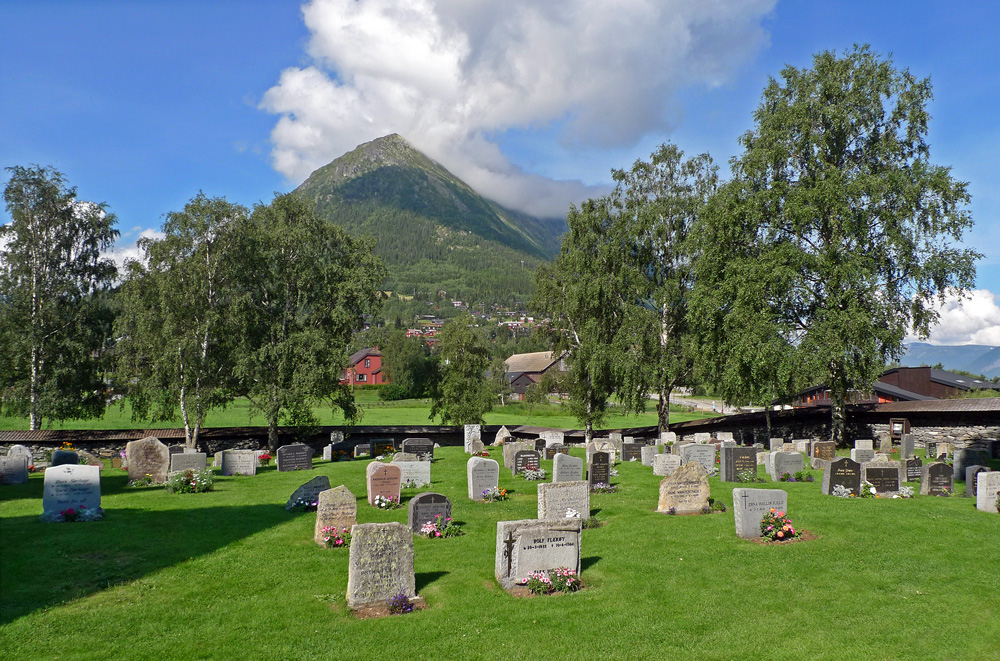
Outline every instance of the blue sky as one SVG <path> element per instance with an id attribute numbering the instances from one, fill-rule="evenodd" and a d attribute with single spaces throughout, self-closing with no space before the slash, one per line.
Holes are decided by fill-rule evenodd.
<path id="1" fill-rule="evenodd" d="M 722 165 L 738 152 L 737 137 L 749 128 L 768 75 L 777 76 L 783 65 L 808 66 L 814 53 L 866 43 L 919 76 L 930 76 L 934 87 L 930 136 L 932 161 L 952 166 L 955 177 L 970 182 L 976 226 L 968 243 L 987 255 L 979 266 L 978 295 L 963 308 L 947 306 L 934 342 L 1000 344 L 1000 170 L 995 155 L 1000 149 L 997 104 L 1000 99 L 1000 3 L 747 1 L 735 2 L 665 1 L 612 3 L 440 0 L 410 2 L 322 0 L 309 4 L 258 1 L 60 2 L 7 0 L 0 10 L 0 166 L 40 163 L 61 169 L 83 198 L 107 202 L 118 217 L 122 251 L 201 190 L 249 205 L 293 188 L 313 169 L 359 144 L 395 130 L 481 190 L 505 203 L 539 213 L 554 213 L 607 185 L 611 168 L 623 168 L 669 139 L 691 154 L 707 150 Z"/>

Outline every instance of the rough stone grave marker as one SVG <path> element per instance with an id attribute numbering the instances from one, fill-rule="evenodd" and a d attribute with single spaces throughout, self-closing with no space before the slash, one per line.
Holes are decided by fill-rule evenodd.
<path id="1" fill-rule="evenodd" d="M 912 434 L 903 434 L 900 443 L 900 455 L 901 459 L 907 459 L 914 456 L 915 446 L 915 440 Z"/>
<path id="2" fill-rule="evenodd" d="M 429 461 L 433 460 L 434 450 L 434 446 L 433 441 L 429 438 L 407 438 L 402 441 L 401 448 L 403 452 L 413 453 L 422 461 Z"/>
<path id="3" fill-rule="evenodd" d="M 513 475 L 519 474 L 529 469 L 534 470 L 538 470 L 540 466 L 540 456 L 538 452 L 534 450 L 523 450 L 516 453 L 514 457 L 514 464 L 512 470 Z"/>
<path id="4" fill-rule="evenodd" d="M 408 525 L 411 531 L 419 533 L 423 525 L 434 521 L 436 516 L 441 515 L 443 521 L 451 517 L 452 507 L 451 501 L 444 495 L 432 492 L 424 492 L 411 499 L 408 504 Z"/>
<path id="5" fill-rule="evenodd" d="M 369 505 L 374 505 L 376 495 L 399 502 L 402 473 L 399 465 L 391 464 L 384 464 L 375 460 L 366 467 L 367 485 L 367 497 Z"/>
<path id="6" fill-rule="evenodd" d="M 976 506 L 978 511 L 997 514 L 997 508 L 998 492 L 1000 492 L 1000 471 L 991 471 L 993 472 L 981 473 L 978 477 L 978 492 L 976 498 Z"/>
<path id="7" fill-rule="evenodd" d="M 567 454 L 557 453 L 553 459 L 553 483 L 570 482 L 583 481 L 584 462 L 582 458 L 572 456 Z"/>
<path id="8" fill-rule="evenodd" d="M 656 454 L 653 458 L 652 466 L 654 475 L 664 477 L 673 474 L 682 464 L 680 456 L 669 454 Z"/>
<path id="9" fill-rule="evenodd" d="M 881 495 L 887 494 L 894 494 L 899 492 L 899 478 L 900 466 L 899 462 L 889 461 L 891 462 L 869 462 L 862 465 L 862 480 L 868 482 L 875 488 L 877 493 Z"/>
<path id="10" fill-rule="evenodd" d="M 44 515 L 57 515 L 67 509 L 79 510 L 85 508 L 92 511 L 101 507 L 100 477 L 100 469 L 95 466 L 68 465 L 46 468 L 44 476 L 42 508 Z"/>
<path id="11" fill-rule="evenodd" d="M 328 477 L 324 475 L 315 477 L 298 487 L 287 500 L 285 508 L 289 510 L 293 509 L 296 503 L 300 501 L 318 504 L 319 494 L 330 489 L 330 482 Z"/>
<path id="12" fill-rule="evenodd" d="M 812 457 L 828 461 L 832 461 L 836 456 L 836 443 L 833 441 L 819 441 L 812 444 Z"/>
<path id="13" fill-rule="evenodd" d="M 357 498 L 344 484 L 321 492 L 318 494 L 317 517 L 314 532 L 314 541 L 321 546 L 325 546 L 322 531 L 324 527 L 335 527 L 339 529 L 350 528 L 356 524 L 357 510 Z"/>
<path id="14" fill-rule="evenodd" d="M 401 593 L 410 599 L 416 596 L 414 567 L 413 534 L 405 525 L 397 522 L 356 524 L 352 530 L 347 588 L 347 602 L 350 609 L 368 604 L 382 603 Z"/>
<path id="15" fill-rule="evenodd" d="M 905 476 L 905 482 L 915 482 L 920 480 L 922 476 L 922 468 L 923 464 L 920 458 L 913 457 L 915 458 L 908 459 L 904 462 Z"/>
<path id="16" fill-rule="evenodd" d="M 692 461 L 684 464 L 673 473 L 662 480 L 659 487 L 659 496 L 657 512 L 667 513 L 672 509 L 678 514 L 689 514 L 700 513 L 704 507 L 708 506 L 708 499 L 710 495 L 707 472 L 701 464 L 696 461 Z"/>
<path id="17" fill-rule="evenodd" d="M 475 424 L 466 424 L 464 427 L 464 448 L 466 453 L 472 453 L 471 445 L 473 441 L 482 441 L 481 434 L 481 425 Z"/>
<path id="18" fill-rule="evenodd" d="M 861 495 L 861 465 L 856 461 L 842 456 L 830 462 L 823 475 L 821 493 L 828 495 L 834 495 L 834 488 L 839 485 L 849 490 L 856 497 Z"/>
<path id="19" fill-rule="evenodd" d="M 166 480 L 169 464 L 170 454 L 167 447 L 155 437 L 147 437 L 140 440 L 128 442 L 126 448 L 129 480 L 141 479 L 149 475 L 154 483 L 161 483 Z"/>
<path id="20" fill-rule="evenodd" d="M 226 476 L 235 475 L 245 475 L 252 476 L 256 474 L 257 463 L 257 457 L 254 451 L 248 450 L 225 450 L 222 454 L 221 473 Z"/>
<path id="21" fill-rule="evenodd" d="M 649 446 L 639 443 L 623 443 L 621 455 L 623 462 L 636 461 L 642 461 L 642 449 L 646 447 L 657 447 L 655 446 Z"/>
<path id="22" fill-rule="evenodd" d="M 776 489 L 735 488 L 733 492 L 733 507 L 736 533 L 738 537 L 746 539 L 753 539 L 761 536 L 760 523 L 766 513 L 773 509 L 783 512 L 787 512 L 787 491 Z"/>
<path id="23" fill-rule="evenodd" d="M 655 457 L 660 454 L 661 446 L 654 445 L 652 446 L 645 446 L 640 449 L 640 460 L 643 466 L 652 466 L 654 462 Z"/>
<path id="24" fill-rule="evenodd" d="M 200 471 L 207 468 L 207 454 L 203 453 L 176 453 L 169 456 L 170 463 L 169 471 L 171 472 L 190 470 Z"/>
<path id="25" fill-rule="evenodd" d="M 590 462 L 588 465 L 588 480 L 591 488 L 598 484 L 610 485 L 610 455 L 606 452 L 598 452 L 592 453 Z"/>
<path id="26" fill-rule="evenodd" d="M 277 451 L 277 471 L 284 472 L 299 470 L 309 470 L 313 469 L 312 460 L 315 451 L 309 446 L 304 444 L 290 444 L 279 447 Z"/>
<path id="27" fill-rule="evenodd" d="M 537 495 L 538 519 L 558 519 L 565 518 L 568 510 L 573 510 L 581 517 L 586 518 L 590 517 L 589 487 L 587 481 L 579 481 L 539 484 Z"/>
<path id="28" fill-rule="evenodd" d="M 493 446 L 497 446 L 501 445 L 507 441 L 507 439 L 512 438 L 511 433 L 506 426 L 502 426 L 497 432 L 495 436 L 494 442 L 492 444 Z"/>
<path id="29" fill-rule="evenodd" d="M 757 473 L 756 454 L 754 448 L 736 447 L 731 447 L 725 446 L 720 449 L 721 454 L 720 463 L 720 480 L 726 482 L 739 482 L 738 474 L 745 471 Z"/>
<path id="30" fill-rule="evenodd" d="M 952 467 L 945 463 L 941 462 L 935 462 L 924 465 L 921 480 L 921 486 L 920 491 L 921 495 L 927 495 L 940 496 L 953 493 L 953 472 Z"/>
<path id="31" fill-rule="evenodd" d="M 953 454 L 953 480 L 964 480 L 966 476 L 966 469 L 971 466 L 976 465 L 988 465 L 990 457 L 987 451 L 969 448 L 956 448 Z"/>
<path id="32" fill-rule="evenodd" d="M 495 576 L 503 588 L 510 589 L 514 587 L 532 571 L 550 571 L 564 566 L 580 573 L 580 559 L 582 519 L 556 519 L 551 520 L 528 520 L 500 521 L 497 525 L 495 564 Z"/>
<path id="33" fill-rule="evenodd" d="M 892 441 L 891 437 L 887 437 L 880 440 L 879 452 L 887 454 L 891 454 L 892 448 Z"/>
<path id="34" fill-rule="evenodd" d="M 983 473 L 989 472 L 990 470 L 987 466 L 979 465 L 976 465 L 967 467 L 965 476 L 966 490 L 966 496 L 974 499 L 977 495 L 977 484 L 979 476 Z"/>
<path id="35" fill-rule="evenodd" d="M 483 491 L 498 487 L 499 469 L 498 461 L 480 457 L 471 457 L 467 463 L 467 475 L 468 497 L 472 500 L 483 500 Z"/>
<path id="36" fill-rule="evenodd" d="M 22 454 L 0 458 L 0 484 L 13 485 L 27 483 L 29 478 L 28 467 L 28 457 Z"/>

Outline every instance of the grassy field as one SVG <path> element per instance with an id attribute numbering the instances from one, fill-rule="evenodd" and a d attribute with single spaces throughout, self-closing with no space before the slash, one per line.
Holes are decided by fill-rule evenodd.
<path id="1" fill-rule="evenodd" d="M 283 505 L 294 488 L 315 475 L 329 475 L 332 485 L 346 484 L 359 499 L 358 522 L 406 521 L 406 510 L 381 511 L 365 503 L 364 462 L 317 462 L 312 473 L 279 473 L 267 467 L 254 477 L 218 477 L 214 493 L 173 496 L 161 488 L 129 489 L 124 471 L 105 470 L 102 479 L 104 522 L 40 524 L 42 476 L 33 474 L 26 485 L 0 487 L 0 654 L 5 659 L 199 659 L 203 658 L 312 659 L 682 658 L 701 659 L 997 659 L 1000 636 L 999 515 L 977 512 L 971 499 L 919 497 L 906 500 L 844 500 L 821 495 L 819 481 L 758 485 L 788 491 L 789 517 L 818 538 L 780 546 L 764 546 L 735 537 L 732 513 L 675 518 L 655 512 L 658 478 L 637 462 L 619 465 L 619 493 L 591 496 L 592 512 L 607 525 L 583 532 L 582 557 L 584 592 L 519 600 L 500 590 L 493 577 L 496 521 L 536 516 L 536 485 L 501 470 L 500 484 L 514 493 L 508 503 L 476 503 L 466 499 L 465 457 L 460 448 L 442 448 L 433 466 L 432 490 L 449 496 L 467 535 L 443 540 L 414 539 L 416 585 L 429 608 L 407 615 L 359 621 L 345 607 L 348 552 L 322 549 L 312 543 L 314 514 L 285 512 Z M 730 506 L 733 486 L 710 479 L 712 496 Z"/>
<path id="2" fill-rule="evenodd" d="M 357 390 L 356 400 L 365 411 L 361 425 L 427 425 L 440 424 L 440 420 L 430 421 L 430 400 L 405 400 L 393 402 L 381 402 L 373 389 Z M 486 424 L 529 425 L 568 429 L 580 428 L 578 421 L 567 412 L 566 408 L 558 404 L 539 405 L 530 408 L 516 402 L 503 407 L 497 407 L 486 415 Z M 180 418 L 164 422 L 133 421 L 130 406 L 114 404 L 100 419 L 54 423 L 52 429 L 88 429 L 175 428 L 183 426 Z M 224 409 L 211 411 L 206 422 L 206 427 L 234 427 L 267 424 L 261 416 L 250 416 L 249 401 L 239 398 Z M 625 415 L 619 406 L 613 404 L 604 428 L 617 428 L 657 425 L 655 407 L 640 415 Z M 335 414 L 328 408 L 317 408 L 313 409 L 320 425 L 343 425 L 344 419 L 339 411 Z M 24 418 L 0 418 L 0 430 L 28 429 L 28 420 Z M 672 409 L 671 422 L 710 417 L 710 414 L 689 412 L 681 408 Z"/>

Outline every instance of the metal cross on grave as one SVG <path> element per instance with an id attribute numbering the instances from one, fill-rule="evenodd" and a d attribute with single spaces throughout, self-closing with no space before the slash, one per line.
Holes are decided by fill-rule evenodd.
<path id="1" fill-rule="evenodd" d="M 505 547 L 502 556 L 502 558 L 507 560 L 507 571 L 506 576 L 510 577 L 512 566 L 512 551 L 513 547 L 516 542 L 512 532 L 509 532 L 507 540 L 503 540 Z"/>

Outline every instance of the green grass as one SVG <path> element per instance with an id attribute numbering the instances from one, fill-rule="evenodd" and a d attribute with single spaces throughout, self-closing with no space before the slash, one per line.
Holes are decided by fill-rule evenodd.
<path id="1" fill-rule="evenodd" d="M 404 400 L 392 402 L 381 402 L 373 389 L 356 390 L 356 400 L 364 410 L 361 425 L 438 425 L 441 420 L 430 421 L 430 400 Z M 538 405 L 529 409 L 524 404 L 516 402 L 495 409 L 486 415 L 486 424 L 529 425 L 568 429 L 580 428 L 580 423 L 559 404 Z M 180 417 L 165 422 L 133 421 L 130 407 L 126 403 L 123 408 L 118 403 L 109 407 L 101 419 L 57 422 L 46 428 L 89 430 L 93 429 L 176 428 L 183 426 Z M 225 408 L 211 411 L 206 419 L 206 427 L 265 426 L 265 420 L 259 415 L 251 417 L 249 402 L 239 398 Z M 625 415 L 619 405 L 610 405 L 611 412 L 602 428 L 653 426 L 657 424 L 655 410 L 636 415 Z M 341 412 L 332 413 L 330 408 L 315 407 L 314 412 L 321 425 L 344 425 L 345 421 Z M 0 417 L 0 430 L 19 430 L 28 428 L 28 418 Z M 678 422 L 712 416 L 672 408 L 671 421 Z"/>
<path id="2" fill-rule="evenodd" d="M 312 543 L 314 515 L 286 513 L 283 506 L 293 489 L 316 474 L 329 475 L 332 485 L 346 484 L 359 499 L 359 522 L 406 521 L 406 510 L 378 511 L 365 503 L 364 462 L 317 462 L 312 473 L 279 473 L 269 467 L 254 477 L 218 477 L 215 493 L 172 496 L 159 488 L 129 490 L 124 472 L 108 469 L 102 477 L 104 522 L 70 524 L 40 524 L 42 475 L 32 475 L 27 484 L 0 487 L 0 646 L 4 659 L 365 658 L 369 659 L 638 658 L 731 659 L 996 659 L 1000 628 L 996 551 L 1000 546 L 1000 515 L 977 512 L 971 499 L 918 497 L 911 500 L 844 500 L 821 495 L 819 482 L 756 485 L 787 490 L 791 519 L 818 539 L 781 546 L 762 546 L 735 537 L 732 513 L 674 518 L 655 512 L 658 478 L 637 462 L 619 465 L 619 493 L 591 496 L 592 512 L 607 525 L 582 532 L 582 593 L 517 600 L 499 589 L 493 577 L 496 521 L 535 517 L 537 486 L 501 470 L 500 485 L 514 492 L 508 503 L 483 504 L 466 499 L 465 457 L 460 448 L 442 448 L 433 466 L 433 490 L 449 495 L 467 535 L 445 540 L 414 539 L 416 584 L 429 609 L 380 620 L 356 620 L 345 607 L 348 553 L 322 549 Z M 712 495 L 731 507 L 733 486 L 711 478 Z"/>

